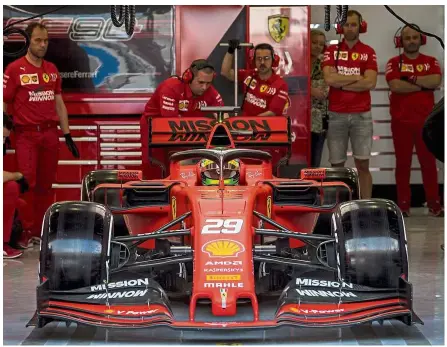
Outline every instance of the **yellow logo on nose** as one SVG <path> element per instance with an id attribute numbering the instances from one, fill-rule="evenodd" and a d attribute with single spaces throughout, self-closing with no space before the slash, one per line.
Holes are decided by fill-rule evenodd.
<path id="1" fill-rule="evenodd" d="M 202 251 L 206 253 L 211 257 L 229 257 L 236 256 L 240 253 L 245 251 L 244 246 L 240 242 L 231 240 L 216 240 L 214 241 L 210 241 L 203 245 Z"/>

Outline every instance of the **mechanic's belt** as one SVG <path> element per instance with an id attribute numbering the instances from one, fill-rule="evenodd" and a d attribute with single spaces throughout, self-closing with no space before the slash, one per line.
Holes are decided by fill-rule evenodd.
<path id="1" fill-rule="evenodd" d="M 47 122 L 43 123 L 34 125 L 22 125 L 18 124 L 14 126 L 15 130 L 18 131 L 39 131 L 37 132 L 43 131 L 48 129 L 57 128 L 57 122 Z"/>

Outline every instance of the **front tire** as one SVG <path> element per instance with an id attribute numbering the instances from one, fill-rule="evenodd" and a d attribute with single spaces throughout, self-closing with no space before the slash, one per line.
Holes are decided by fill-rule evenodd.
<path id="1" fill-rule="evenodd" d="M 408 261 L 406 233 L 402 213 L 396 204 L 390 200 L 378 199 L 360 200 L 341 203 L 334 214 L 333 227 L 336 242 L 335 246 L 337 258 L 335 265 L 338 269 L 340 277 L 346 282 L 377 288 L 399 288 L 399 276 L 408 280 Z"/>
<path id="2" fill-rule="evenodd" d="M 107 278 L 106 265 L 109 253 L 110 242 L 112 235 L 113 217 L 109 210 L 103 205 L 91 202 L 64 202 L 53 204 L 47 211 L 44 218 L 40 256 L 40 268 L 39 275 L 41 284 L 48 279 L 50 290 L 67 290 L 100 284 Z"/>

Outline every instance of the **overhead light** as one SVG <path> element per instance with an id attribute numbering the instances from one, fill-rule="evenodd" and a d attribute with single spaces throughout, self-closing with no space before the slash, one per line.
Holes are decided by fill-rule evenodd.
<path id="1" fill-rule="evenodd" d="M 336 44 L 340 42 L 337 40 L 330 40 L 331 41 L 328 43 L 332 44 Z"/>

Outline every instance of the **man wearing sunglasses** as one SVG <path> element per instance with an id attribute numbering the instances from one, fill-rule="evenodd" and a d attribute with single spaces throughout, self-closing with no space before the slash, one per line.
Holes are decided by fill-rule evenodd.
<path id="1" fill-rule="evenodd" d="M 243 83 L 244 98 L 241 106 L 242 112 L 241 116 L 270 116 L 285 115 L 290 104 L 287 84 L 273 69 L 278 66 L 279 58 L 274 52 L 273 48 L 270 44 L 262 43 L 255 46 L 252 52 L 250 59 L 251 69 L 238 69 L 238 81 Z M 229 46 L 228 51 L 224 57 L 221 69 L 221 74 L 231 81 L 234 81 L 235 70 L 232 68 L 233 60 L 233 56 L 236 49 L 240 49 L 240 44 L 239 40 L 229 40 Z"/>

